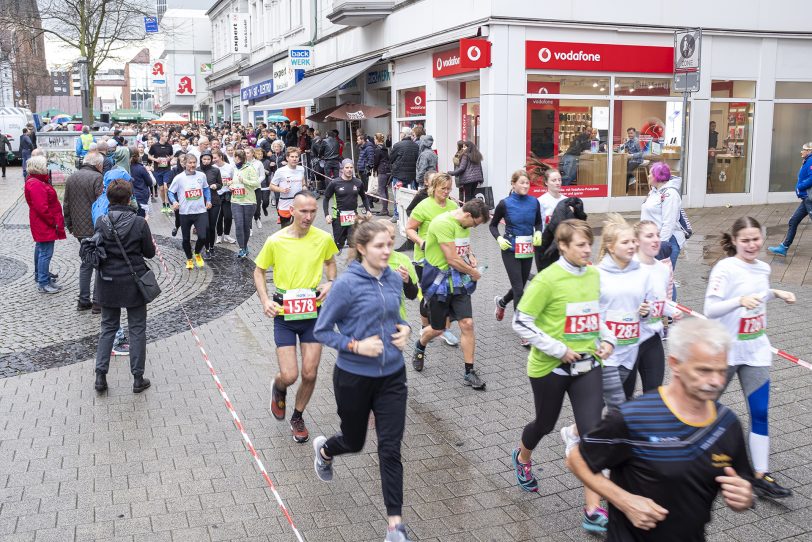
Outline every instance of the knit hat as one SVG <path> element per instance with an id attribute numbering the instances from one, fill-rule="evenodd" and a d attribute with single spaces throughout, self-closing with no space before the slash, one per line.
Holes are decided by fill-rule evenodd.
<path id="1" fill-rule="evenodd" d="M 347 164 L 352 165 L 354 166 L 354 162 L 350 159 L 349 158 L 345 158 L 345 159 L 341 161 L 340 167 L 343 169 Z"/>

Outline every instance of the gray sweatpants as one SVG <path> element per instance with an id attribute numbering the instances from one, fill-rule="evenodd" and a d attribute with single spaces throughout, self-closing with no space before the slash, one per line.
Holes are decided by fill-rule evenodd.
<path id="1" fill-rule="evenodd" d="M 236 204 L 232 203 L 232 213 L 235 229 L 235 234 L 238 244 L 241 249 L 247 249 L 247 245 L 250 238 L 253 216 L 256 209 L 256 204 L 250 204 L 246 205 Z"/>

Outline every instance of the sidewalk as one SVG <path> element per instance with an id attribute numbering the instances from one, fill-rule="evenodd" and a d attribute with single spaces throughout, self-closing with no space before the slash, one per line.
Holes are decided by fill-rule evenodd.
<path id="1" fill-rule="evenodd" d="M 150 223 L 172 267 L 169 277 L 185 292 L 174 297 L 165 287 L 163 308 L 150 309 L 149 330 L 158 334 L 148 345 L 147 373 L 154 385 L 141 395 L 132 394 L 127 358 L 113 358 L 109 377 L 110 391 L 98 397 L 93 389 L 93 363 L 90 359 L 0 380 L 0 540 L 78 540 L 185 541 L 236 540 L 294 541 L 294 536 L 244 446 L 176 305 L 182 301 L 198 322 L 198 332 L 223 385 L 303 536 L 309 541 L 380 541 L 386 525 L 373 429 L 362 454 L 335 459 L 336 479 L 332 484 L 319 483 L 312 469 L 312 446 L 293 443 L 286 423 L 275 421 L 268 411 L 269 381 L 276 367 L 271 324 L 263 315 L 249 278 L 253 264 L 233 260 L 233 246 L 218 247 L 218 263 L 192 273 L 182 270 L 178 243 L 168 234 L 171 224 L 160 215 Z M 563 446 L 556 431 L 543 439 L 535 455 L 540 473 L 540 494 L 527 494 L 516 488 L 509 456 L 534 409 L 526 374 L 526 354 L 510 328 L 510 315 L 501 323 L 492 318 L 492 297 L 508 285 L 495 243 L 485 227 L 474 229 L 472 245 L 482 263 L 489 266 L 474 297 L 478 366 L 489 387 L 481 393 L 461 385 L 463 363 L 460 350 L 438 342 L 428 346 L 424 373 L 409 371 L 410 389 L 403 449 L 405 500 L 404 519 L 417 541 L 596 540 L 580 529 L 581 488 L 563 464 Z M 809 540 L 812 535 L 812 477 L 807 465 L 812 453 L 812 374 L 779 359 L 773 364 L 772 470 L 796 495 L 781 506 L 761 500 L 755 510 L 736 515 L 718 504 L 707 532 L 709 541 Z M 0 353 L 0 369 L 9 355 L 29 351 L 47 336 L 55 347 L 94 335 L 98 317 L 77 316 L 73 292 L 54 296 L 46 303 L 32 293 L 30 233 L 12 216 L 0 229 L 3 257 L 24 268 L 22 276 L 6 281 L 0 263 L 0 337 L 16 320 L 25 320 L 10 354 Z M 696 232 L 677 267 L 680 301 L 701 310 L 709 263 L 716 259 L 714 235 L 738 216 L 750 212 L 766 223 L 773 243 L 794 205 L 690 211 Z M 799 275 L 786 272 L 804 259 L 807 267 L 812 251 L 803 249 L 806 224 L 799 229 L 798 254 L 786 263 L 772 263 L 800 299 L 797 305 L 770 304 L 770 335 L 775 345 L 807 359 L 812 358 L 806 315 L 812 290 L 788 281 Z M 304 416 L 312 436 L 339 430 L 331 381 L 336 352 L 325 348 L 315 393 Z M 722 398 L 747 424 L 746 407 L 737 381 Z M 253 232 L 252 255 L 276 226 Z M 58 265 L 65 270 L 76 254 L 66 242 Z M 572 411 L 566 403 L 558 426 L 572 422 Z M 408 303 L 410 321 L 417 322 L 417 305 Z M 41 361 L 59 365 L 66 360 L 52 357 Z M 12 181 L 0 189 L 1 205 Z M 221 295 L 238 290 L 225 304 Z"/>

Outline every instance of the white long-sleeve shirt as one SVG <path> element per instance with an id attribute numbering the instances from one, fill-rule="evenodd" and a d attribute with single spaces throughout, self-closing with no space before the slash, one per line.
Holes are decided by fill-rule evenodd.
<path id="1" fill-rule="evenodd" d="M 641 267 L 649 272 L 649 291 L 651 297 L 646 299 L 650 306 L 650 313 L 648 317 L 641 319 L 640 340 L 641 344 L 655 334 L 663 334 L 663 326 L 662 317 L 667 316 L 672 316 L 678 311 L 666 302 L 670 299 L 672 273 L 669 261 L 659 261 L 655 260 L 653 264 L 647 264 L 640 262 Z"/>
<path id="2" fill-rule="evenodd" d="M 672 235 L 675 237 L 680 247 L 685 243 L 685 235 L 678 223 L 680 214 L 681 198 L 678 190 L 670 184 L 660 188 L 652 188 L 641 208 L 641 220 L 650 220 L 657 225 L 661 242 L 667 243 Z"/>

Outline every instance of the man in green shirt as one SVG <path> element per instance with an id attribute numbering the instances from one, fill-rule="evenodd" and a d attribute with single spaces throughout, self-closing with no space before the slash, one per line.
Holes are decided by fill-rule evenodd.
<path id="1" fill-rule="evenodd" d="M 474 352 L 475 342 L 470 292 L 473 288 L 470 283 L 478 281 L 481 277 L 476 259 L 470 249 L 470 229 L 489 221 L 489 211 L 483 200 L 473 199 L 464 204 L 462 208 L 443 214 L 432 220 L 425 237 L 425 252 L 426 266 L 421 284 L 428 309 L 429 326 L 424 328 L 415 346 L 413 365 L 415 370 L 422 371 L 425 360 L 425 348 L 432 339 L 441 335 L 446 327 L 446 320 L 450 317 L 458 320 L 461 333 L 461 346 L 465 362 L 464 385 L 480 390 L 484 389 L 486 385 L 474 368 Z M 448 286 L 442 285 L 437 292 L 432 292 L 435 280 L 440 275 L 447 276 Z"/>

